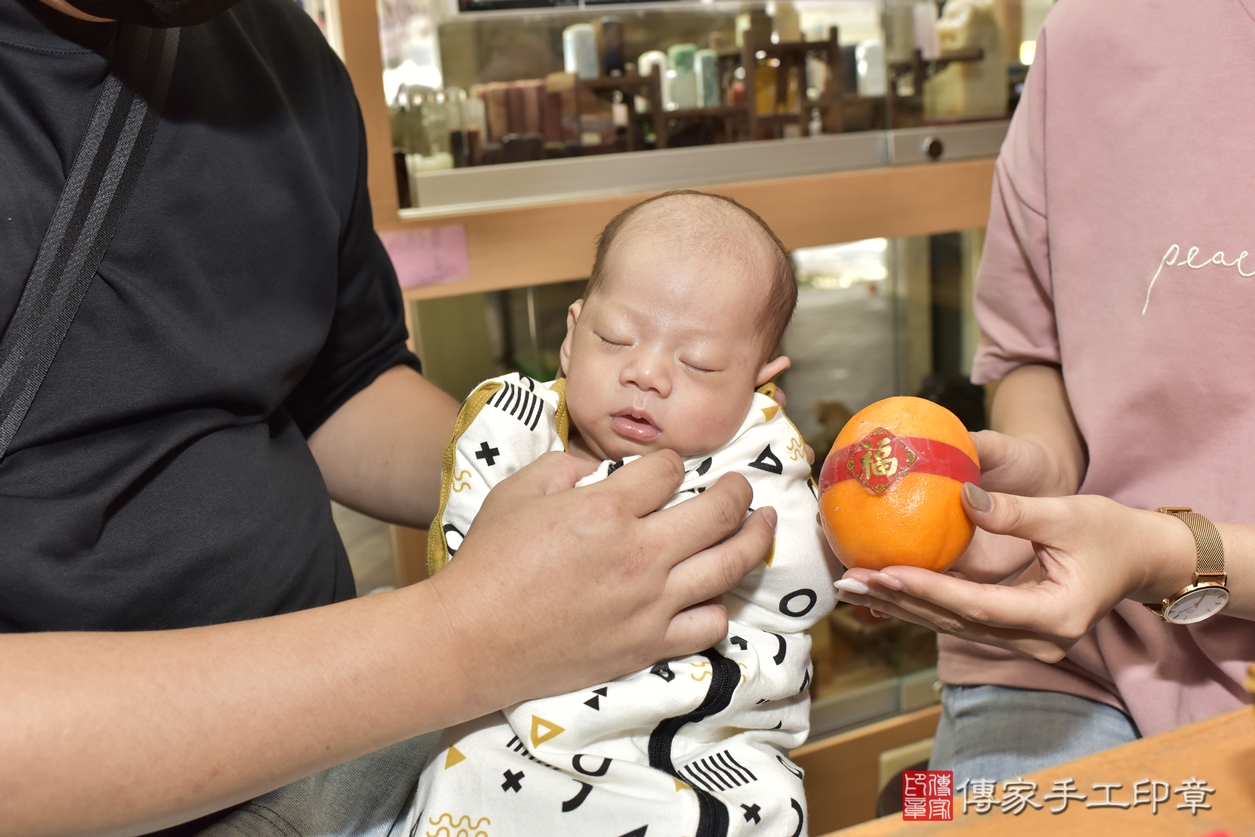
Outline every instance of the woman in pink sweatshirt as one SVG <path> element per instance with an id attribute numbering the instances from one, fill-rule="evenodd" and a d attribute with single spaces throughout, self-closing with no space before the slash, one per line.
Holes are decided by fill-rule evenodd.
<path id="1" fill-rule="evenodd" d="M 991 430 L 976 434 L 985 489 L 966 488 L 967 512 L 983 530 L 950 576 L 901 566 L 877 573 L 854 569 L 839 584 L 843 597 L 943 632 L 938 674 L 947 683 L 933 766 L 954 768 L 957 788 L 969 779 L 1002 780 L 1236 708 L 1249 700 L 1241 681 L 1255 650 L 1255 375 L 1244 367 L 1255 354 L 1255 153 L 1255 0 L 1201 0 L 1188 4 L 1149 4 L 1138 0 L 1060 2 L 1039 35 L 1035 62 L 996 167 L 991 213 L 974 304 L 983 335 L 971 376 L 978 383 L 996 383 Z M 1187 507 L 1213 521 L 1222 541 L 1229 600 L 1222 610 L 1190 624 L 1171 624 L 1146 608 L 1196 585 L 1196 541 L 1191 527 L 1159 507 Z M 1170 610 L 1175 621 L 1198 619 L 1223 601 L 1214 586 L 1187 595 Z M 1215 556 L 1202 525 L 1202 552 Z"/>

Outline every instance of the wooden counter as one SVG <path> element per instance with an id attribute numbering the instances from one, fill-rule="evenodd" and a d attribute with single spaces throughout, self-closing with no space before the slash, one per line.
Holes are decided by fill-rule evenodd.
<path id="1" fill-rule="evenodd" d="M 1106 837 L 1129 834 L 1137 837 L 1207 835 L 1220 831 L 1236 837 L 1255 837 L 1255 718 L 1250 707 L 1149 738 L 1144 739 L 1024 777 L 1039 786 L 1033 799 L 1043 806 L 1040 810 L 1028 807 L 1020 814 L 1003 813 L 997 805 L 983 815 L 970 808 L 966 816 L 956 796 L 953 822 L 906 822 L 897 814 L 831 833 L 843 837 L 931 837 L 935 835 L 1068 835 Z M 1170 783 L 1170 792 L 1180 788 L 1184 780 L 1202 780 L 1216 792 L 1205 796 L 1212 809 L 1198 811 L 1196 816 L 1177 808 L 1184 796 L 1174 793 L 1153 815 L 1149 804 L 1127 808 L 1085 808 L 1086 803 L 1103 802 L 1105 791 L 1092 788 L 1096 784 L 1123 783 L 1123 788 L 1111 790 L 1112 802 L 1132 802 L 1132 785 L 1147 778 Z M 1061 801 L 1041 799 L 1054 791 L 1054 783 L 1073 778 L 1076 792 L 1087 795 L 1088 801 L 1071 801 L 1061 814 L 1051 812 Z M 1001 784 L 994 796 L 1002 797 Z"/>

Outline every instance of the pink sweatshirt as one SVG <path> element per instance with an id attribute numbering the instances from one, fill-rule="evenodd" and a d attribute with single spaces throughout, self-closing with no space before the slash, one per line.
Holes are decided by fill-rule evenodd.
<path id="1" fill-rule="evenodd" d="M 998 379 L 1024 363 L 1060 364 L 1069 397 L 1089 453 L 1089 467 L 1079 493 L 1102 494 L 1132 507 L 1187 506 L 1217 521 L 1255 524 L 1255 0 L 1061 0 L 1041 32 L 1026 89 L 997 163 L 990 219 L 974 304 L 983 335 L 972 374 L 977 383 Z M 1124 601 L 1055 666 L 943 637 L 939 674 L 947 684 L 993 684 L 1069 692 L 1109 703 L 1129 713 L 1145 736 L 1211 716 L 1250 701 L 1242 685 L 1245 663 L 1255 659 L 1255 623 L 1222 615 L 1192 627 L 1168 625 L 1134 602 Z"/>

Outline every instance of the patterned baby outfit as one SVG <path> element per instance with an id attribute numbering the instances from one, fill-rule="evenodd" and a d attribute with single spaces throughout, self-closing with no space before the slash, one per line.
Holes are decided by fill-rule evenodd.
<path id="1" fill-rule="evenodd" d="M 746 475 L 754 491 L 753 507 L 772 505 L 780 515 L 774 544 L 766 560 L 724 598 L 730 621 L 729 636 L 706 652 L 660 662 L 648 669 L 582 691 L 524 703 L 446 731 L 419 782 L 403 833 L 412 837 L 550 835 L 714 837 L 724 835 L 804 835 L 807 829 L 801 770 L 790 762 L 787 754 L 806 739 L 809 724 L 810 638 L 805 631 L 834 606 L 832 580 L 823 556 L 815 495 L 802 437 L 770 395 L 770 385 L 760 390 L 735 437 L 719 451 L 686 460 L 684 481 L 667 506 L 697 495 L 731 469 Z M 445 456 L 440 515 L 431 530 L 428 558 L 434 572 L 454 555 L 491 487 L 548 451 L 565 450 L 569 426 L 562 380 L 546 384 L 513 373 L 484 383 L 466 400 Z M 580 485 L 604 479 L 625 462 L 605 462 Z"/>

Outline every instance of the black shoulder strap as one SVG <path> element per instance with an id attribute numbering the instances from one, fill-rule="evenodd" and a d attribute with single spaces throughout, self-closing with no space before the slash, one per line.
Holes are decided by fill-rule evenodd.
<path id="1" fill-rule="evenodd" d="M 119 29 L 118 58 L 126 77 L 147 82 L 143 95 L 119 78 L 119 71 L 111 72 L 105 80 L 86 133 L 77 152 L 66 183 L 14 315 L 0 342 L 0 459 L 4 455 L 30 407 L 103 258 L 141 170 L 169 88 L 179 41 L 179 29 L 153 29 L 123 25 Z"/>

